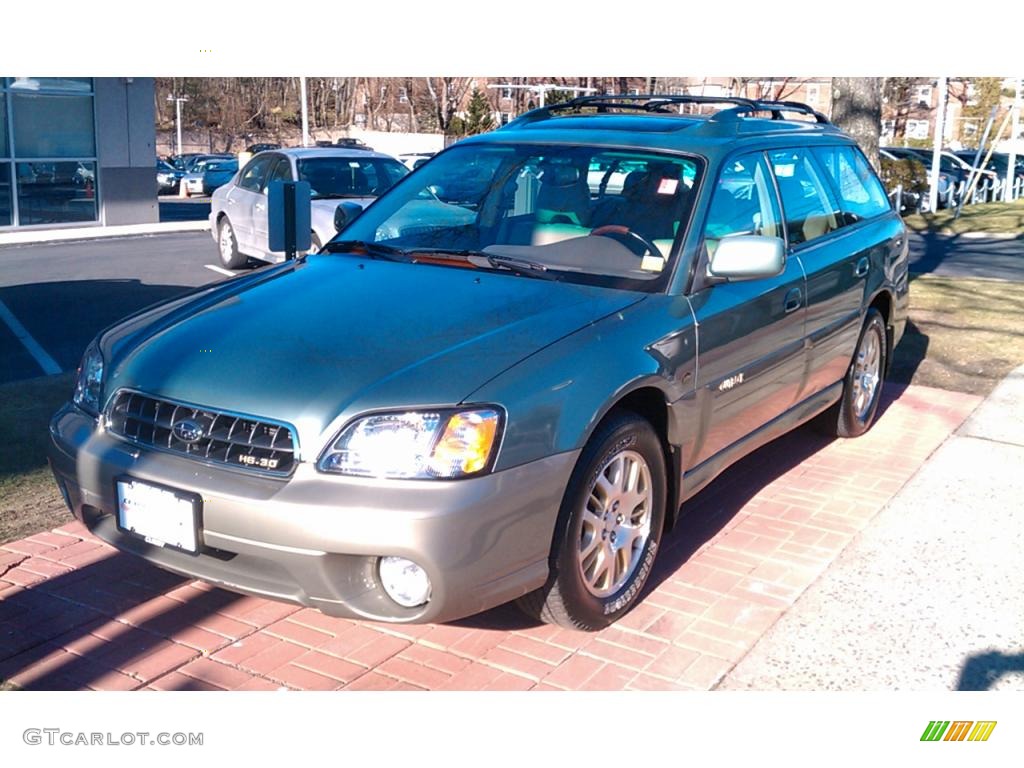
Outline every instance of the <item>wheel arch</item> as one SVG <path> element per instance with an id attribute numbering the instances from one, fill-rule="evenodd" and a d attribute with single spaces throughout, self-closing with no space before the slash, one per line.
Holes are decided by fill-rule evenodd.
<path id="1" fill-rule="evenodd" d="M 612 414 L 618 411 L 626 411 L 636 414 L 650 423 L 659 439 L 665 460 L 667 489 L 665 525 L 666 531 L 672 528 L 678 515 L 680 496 L 681 462 L 682 453 L 668 400 L 664 391 L 650 382 L 641 381 L 634 383 L 609 400 L 602 412 L 594 419 L 581 444 L 586 444 L 601 424 Z"/>
<path id="2" fill-rule="evenodd" d="M 867 307 L 877 309 L 882 316 L 886 331 L 886 345 L 885 376 L 889 374 L 892 362 L 895 330 L 893 318 L 894 299 L 892 294 L 887 288 L 881 288 L 872 298 Z"/>

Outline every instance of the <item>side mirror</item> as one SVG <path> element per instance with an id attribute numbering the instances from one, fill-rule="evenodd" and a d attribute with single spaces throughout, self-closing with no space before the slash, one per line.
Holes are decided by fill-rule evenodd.
<path id="1" fill-rule="evenodd" d="M 738 235 L 722 238 L 709 261 L 707 271 L 708 276 L 736 281 L 760 279 L 776 276 L 785 270 L 785 252 L 784 241 L 780 238 L 752 235 Z"/>
<path id="2" fill-rule="evenodd" d="M 340 232 L 353 221 L 362 213 L 363 209 L 359 204 L 351 201 L 346 201 L 339 204 L 335 210 L 334 219 L 334 225 L 336 232 Z"/>

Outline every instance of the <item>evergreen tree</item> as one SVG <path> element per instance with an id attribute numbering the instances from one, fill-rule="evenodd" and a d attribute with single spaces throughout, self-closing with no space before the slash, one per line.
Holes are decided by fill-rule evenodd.
<path id="1" fill-rule="evenodd" d="M 478 89 L 474 89 L 471 95 L 466 114 L 460 125 L 462 135 L 472 135 L 486 132 L 495 128 L 495 124 L 491 106 L 484 94 Z"/>

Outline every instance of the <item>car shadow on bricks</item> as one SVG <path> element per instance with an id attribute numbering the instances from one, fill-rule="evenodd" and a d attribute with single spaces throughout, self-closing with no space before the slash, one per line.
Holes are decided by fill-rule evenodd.
<path id="1" fill-rule="evenodd" d="M 688 560 L 727 526 L 759 492 L 831 443 L 832 439 L 818 432 L 809 424 L 782 436 L 745 457 L 727 469 L 702 491 L 684 504 L 674 527 L 663 536 L 660 550 L 644 590 L 640 603 L 663 582 L 673 576 Z M 454 623 L 458 626 L 512 631 L 536 627 L 538 623 L 520 612 L 510 603 Z"/>
<path id="2" fill-rule="evenodd" d="M 223 612 L 232 613 L 232 606 L 246 598 L 188 580 L 154 567 L 136 557 L 111 551 L 110 555 L 69 571 L 29 584 L 0 600 L 0 686 L 34 690 L 115 689 L 139 689 L 196 658 L 213 653 L 258 628 L 241 618 L 227 618 Z M 43 552 L 18 564 L 27 573 L 50 561 Z"/>
<path id="3" fill-rule="evenodd" d="M 642 604 L 660 585 L 678 575 L 685 583 L 692 575 L 683 567 L 735 520 L 740 519 L 748 505 L 769 486 L 798 468 L 836 440 L 815 427 L 815 423 L 808 423 L 776 439 L 733 464 L 697 495 L 684 503 L 673 529 L 664 534 L 659 553 L 638 604 Z M 512 631 L 537 627 L 538 623 L 522 614 L 513 604 L 507 604 L 453 623 L 457 626 Z M 908 387 L 904 384 L 888 383 L 883 388 L 877 418 L 881 418 L 893 403 L 899 400 Z M 744 553 L 742 544 L 736 544 L 740 551 L 731 555 L 736 571 L 749 570 L 739 562 L 763 561 L 764 555 L 760 552 Z M 763 517 L 770 518 L 772 513 L 762 509 Z M 793 523 L 785 521 L 781 525 L 792 528 Z"/>

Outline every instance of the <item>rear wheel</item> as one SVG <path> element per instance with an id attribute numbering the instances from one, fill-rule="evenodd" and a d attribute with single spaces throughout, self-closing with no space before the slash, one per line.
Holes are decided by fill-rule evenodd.
<path id="1" fill-rule="evenodd" d="M 245 264 L 247 260 L 245 256 L 238 251 L 237 242 L 232 226 L 227 218 L 223 218 L 219 223 L 218 234 L 218 245 L 221 261 L 224 267 L 231 269 L 235 269 L 239 268 Z"/>
<path id="2" fill-rule="evenodd" d="M 869 429 L 876 415 L 880 399 L 888 355 L 886 326 L 880 312 L 873 307 L 868 310 L 856 349 L 844 382 L 843 393 L 839 402 L 823 415 L 825 432 L 841 437 L 857 437 Z"/>
<path id="3" fill-rule="evenodd" d="M 665 460 L 658 437 L 647 421 L 627 411 L 612 414 L 599 428 L 583 450 L 564 497 L 552 549 L 549 580 L 544 587 L 518 600 L 521 608 L 537 619 L 571 628 L 592 631 L 608 626 L 630 610 L 636 602 L 649 575 L 658 548 L 664 521 L 666 497 Z"/>

